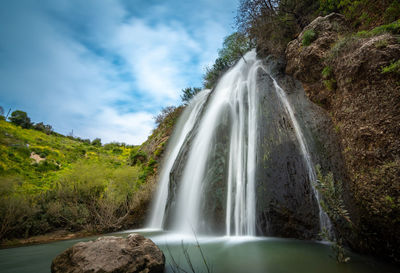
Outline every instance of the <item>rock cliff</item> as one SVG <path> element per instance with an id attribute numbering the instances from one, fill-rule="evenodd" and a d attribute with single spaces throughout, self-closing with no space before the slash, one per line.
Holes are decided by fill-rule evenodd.
<path id="1" fill-rule="evenodd" d="M 352 218 L 355 224 L 353 235 L 347 235 L 347 241 L 356 250 L 382 256 L 400 262 L 400 233 L 400 164 L 400 71 L 388 71 L 384 69 L 400 59 L 400 50 L 399 37 L 388 31 L 373 31 L 361 33 L 352 33 L 344 17 L 338 14 L 331 14 L 324 17 L 318 17 L 299 34 L 298 38 L 289 43 L 286 50 L 286 73 L 292 75 L 302 83 L 307 96 L 316 104 L 322 107 L 331 118 L 340 141 L 342 153 L 346 167 L 343 181 L 348 191 L 347 205 L 352 212 Z M 305 47 L 303 40 L 309 31 L 314 32 L 316 39 Z"/>

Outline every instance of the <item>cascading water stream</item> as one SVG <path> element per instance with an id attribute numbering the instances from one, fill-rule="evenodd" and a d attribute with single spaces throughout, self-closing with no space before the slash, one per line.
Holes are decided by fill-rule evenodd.
<path id="1" fill-rule="evenodd" d="M 214 144 L 215 132 L 225 114 L 233 121 L 230 130 L 228 185 L 226 219 L 227 235 L 255 235 L 255 206 L 254 183 L 255 157 L 254 148 L 256 124 L 257 119 L 255 107 L 256 99 L 256 91 L 251 81 L 255 79 L 255 70 L 253 66 L 257 62 L 255 52 L 253 51 L 248 54 L 220 80 L 211 97 L 206 110 L 201 119 L 198 131 L 191 147 L 183 174 L 182 181 L 178 195 L 174 229 L 185 233 L 198 232 L 201 224 L 200 207 L 204 182 L 206 178 L 206 164 Z"/>
<path id="2" fill-rule="evenodd" d="M 260 72 L 264 73 L 272 82 L 268 89 L 273 88 L 276 94 L 277 116 L 287 116 L 294 129 L 286 129 L 282 140 L 291 135 L 295 137 L 296 145 L 301 154 L 312 191 L 318 204 L 320 228 L 331 230 L 330 220 L 319 205 L 320 197 L 313 184 L 316 179 L 314 166 L 307 143 L 292 106 L 285 92 L 272 77 L 268 70 L 256 56 L 255 49 L 246 54 L 237 64 L 224 74 L 212 92 L 208 91 L 200 92 L 191 102 L 185 110 L 170 140 L 160 177 L 159 186 L 153 208 L 149 226 L 158 229 L 165 228 L 165 218 L 169 219 L 169 228 L 180 233 L 206 233 L 214 222 L 223 221 L 224 234 L 228 236 L 255 236 L 257 223 L 256 192 L 256 176 L 258 165 L 263 161 L 257 158 L 260 143 L 258 139 L 260 122 L 270 122 L 261 120 L 260 112 L 260 102 L 263 98 L 257 82 Z"/>
<path id="3" fill-rule="evenodd" d="M 317 200 L 319 210 L 319 214 L 320 230 L 325 230 L 329 232 L 330 236 L 333 236 L 332 227 L 330 220 L 326 213 L 323 210 L 320 204 L 320 197 L 319 193 L 315 188 L 313 184 L 317 179 L 315 169 L 311 157 L 307 143 L 300 126 L 295 115 L 292 107 L 290 104 L 285 92 L 278 84 L 275 79 L 273 81 L 275 88 L 277 94 L 284 106 L 286 110 L 289 115 L 294 128 L 295 134 L 300 147 L 301 152 L 307 167 L 307 171 L 313 192 L 314 195 Z"/>
<path id="4" fill-rule="evenodd" d="M 204 90 L 195 97 L 187 107 L 182 115 L 170 140 L 165 157 L 166 158 L 160 175 L 159 186 L 156 193 L 155 202 L 153 205 L 151 217 L 149 223 L 149 227 L 157 229 L 162 229 L 163 225 L 167 200 L 168 196 L 169 176 L 174 163 L 187 136 L 191 131 L 197 119 L 210 92 L 210 90 Z"/>

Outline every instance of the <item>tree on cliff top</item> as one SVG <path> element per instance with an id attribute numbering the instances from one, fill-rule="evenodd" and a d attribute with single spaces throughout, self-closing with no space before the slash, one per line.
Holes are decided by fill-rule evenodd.
<path id="1" fill-rule="evenodd" d="M 193 87 L 190 87 L 182 89 L 181 99 L 184 104 L 186 104 L 198 93 L 202 90 L 201 88 Z"/>
<path id="2" fill-rule="evenodd" d="M 218 52 L 218 57 L 212 66 L 206 68 L 206 72 L 204 76 L 204 87 L 209 89 L 213 88 L 220 76 L 235 63 L 238 59 L 242 58 L 245 53 L 250 50 L 256 45 L 249 39 L 244 34 L 239 32 L 235 32 L 224 39 L 223 46 Z"/>
<path id="3" fill-rule="evenodd" d="M 251 39 L 255 41 L 259 52 L 265 55 L 270 54 L 280 55 L 285 50 L 287 43 L 295 37 L 315 16 L 319 7 L 319 0 L 241 0 L 239 5 L 238 12 L 236 19 L 236 23 L 240 31 L 244 33 Z"/>

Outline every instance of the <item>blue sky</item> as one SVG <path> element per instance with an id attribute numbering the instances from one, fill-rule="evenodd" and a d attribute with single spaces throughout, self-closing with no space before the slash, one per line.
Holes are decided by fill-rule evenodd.
<path id="1" fill-rule="evenodd" d="M 90 138 L 100 137 L 104 143 L 114 141 L 139 144 L 145 140 L 155 126 L 153 118 L 164 106 L 180 104 L 180 90 L 189 86 L 200 86 L 205 67 L 213 63 L 224 38 L 234 31 L 233 24 L 238 0 L 199 0 L 195 1 L 127 0 L 2 0 L 0 11 L 0 104 L 6 111 L 10 108 L 26 111 L 33 121 L 51 124 L 57 132 L 67 134 L 73 130 L 75 136 Z"/>

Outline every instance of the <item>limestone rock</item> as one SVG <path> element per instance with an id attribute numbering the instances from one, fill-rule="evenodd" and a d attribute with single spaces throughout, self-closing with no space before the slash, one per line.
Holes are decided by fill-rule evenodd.
<path id="1" fill-rule="evenodd" d="M 131 234 L 126 238 L 111 236 L 101 237 L 94 241 L 82 242 L 76 244 L 59 255 L 53 261 L 51 267 L 51 272 L 54 273 L 108 273 L 125 272 L 123 273 L 144 272 L 148 273 L 157 272 L 164 272 L 165 257 L 159 248 L 149 239 L 137 234 Z"/>
<path id="2" fill-rule="evenodd" d="M 347 28 L 344 16 L 336 13 L 333 13 L 324 17 L 318 17 L 307 26 L 304 29 L 297 38 L 289 43 L 286 50 L 286 56 L 287 60 L 286 73 L 293 76 L 304 83 L 312 83 L 319 80 L 321 76 L 321 72 L 323 69 L 323 60 L 327 55 L 332 43 L 336 41 L 339 33 L 345 32 Z M 309 46 L 303 46 L 302 42 L 305 32 L 313 29 L 317 36 L 316 40 L 312 42 Z"/>
<path id="3" fill-rule="evenodd" d="M 376 33 L 370 32 L 365 35 L 350 32 L 350 28 L 346 29 L 346 23 L 342 15 L 332 14 L 325 17 L 318 17 L 293 41 L 289 43 L 286 52 L 287 65 L 286 72 L 301 81 L 307 96 L 314 102 L 329 112 L 339 138 L 348 178 L 344 180 L 345 191 L 348 195 L 347 200 L 351 200 L 354 204 L 353 208 L 347 204 L 348 208 L 353 211 L 353 221 L 359 229 L 358 239 L 347 236 L 353 249 L 399 261 L 400 253 L 400 235 L 398 231 L 400 219 L 400 207 L 393 201 L 400 196 L 400 119 L 400 73 L 396 71 L 384 73 L 384 69 L 400 59 L 400 41 L 397 36 L 389 33 Z M 305 30 L 313 29 L 318 38 L 308 46 L 302 46 L 302 40 Z M 324 67 L 329 72 L 322 75 Z M 347 232 L 341 229 L 341 233 Z"/>

